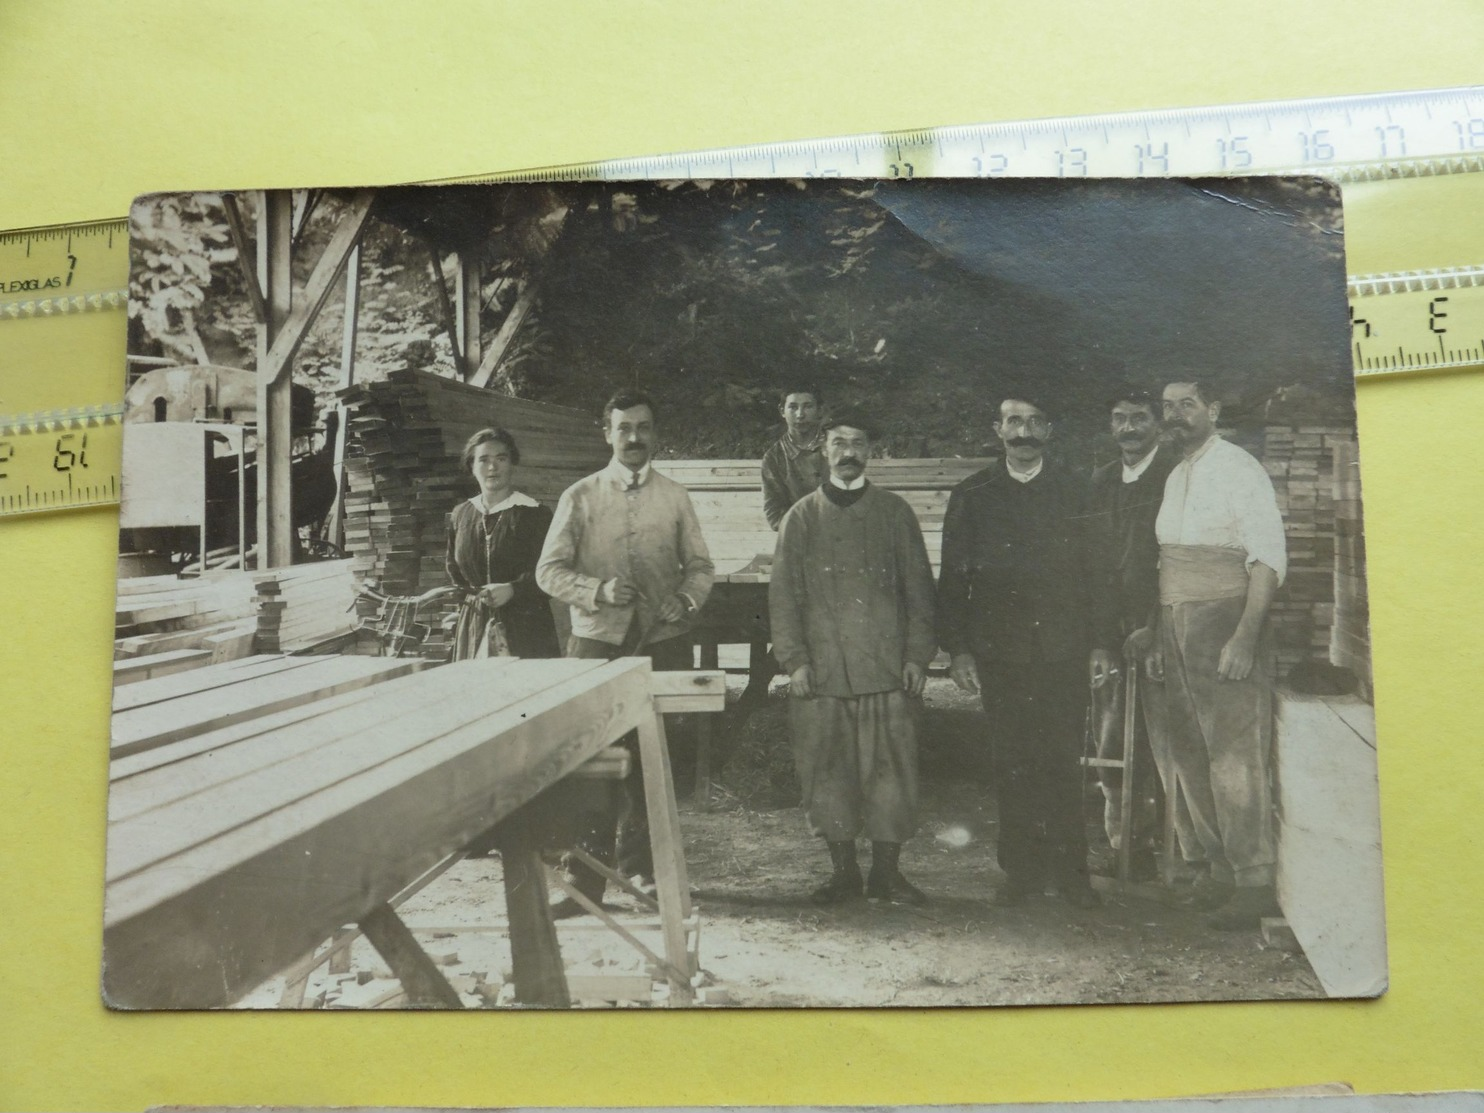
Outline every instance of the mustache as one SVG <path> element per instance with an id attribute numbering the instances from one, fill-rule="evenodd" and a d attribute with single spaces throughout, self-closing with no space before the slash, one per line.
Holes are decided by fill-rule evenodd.
<path id="1" fill-rule="evenodd" d="M 1044 439 L 1035 437 L 1015 437 L 1009 439 L 1006 443 L 1011 446 L 1016 447 L 1042 447 L 1046 442 Z"/>
<path id="2" fill-rule="evenodd" d="M 841 458 L 838 462 L 837 466 L 853 465 L 861 467 L 865 467 L 863 461 L 858 458 L 851 456 L 847 456 Z"/>

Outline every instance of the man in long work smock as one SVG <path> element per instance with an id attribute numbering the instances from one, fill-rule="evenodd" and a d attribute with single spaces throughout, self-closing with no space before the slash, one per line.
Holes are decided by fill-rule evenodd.
<path id="1" fill-rule="evenodd" d="M 1272 707 L 1271 652 L 1265 632 L 1266 614 L 1287 570 L 1285 534 L 1272 483 L 1259 460 L 1215 432 L 1221 406 L 1206 383 L 1185 381 L 1168 383 L 1163 396 L 1164 422 L 1183 456 L 1168 477 L 1155 529 L 1160 546 L 1160 635 L 1150 669 L 1164 679 L 1173 759 L 1195 832 L 1210 864 L 1210 876 L 1195 892 L 1197 902 L 1217 909 L 1207 923 L 1220 930 L 1257 929 L 1262 916 L 1278 914 L 1275 891 L 1276 841 L 1270 782 Z"/>
<path id="2" fill-rule="evenodd" d="M 1053 428 L 1045 408 L 1025 393 L 1003 400 L 994 428 L 1005 448 L 1005 458 L 960 483 L 952 492 L 945 516 L 937 612 L 940 645 L 952 656 L 951 675 L 962 690 L 980 693 L 989 731 L 998 815 L 997 859 L 1007 879 L 994 898 L 999 905 L 1018 905 L 1053 883 L 1064 900 L 1085 909 L 1101 903 L 1088 880 L 1086 837 L 1082 818 L 1080 757 L 1088 695 L 1090 589 L 1085 530 L 1086 481 L 1043 454 Z"/>
<path id="3" fill-rule="evenodd" d="M 916 830 L 918 789 L 916 707 L 934 651 L 932 574 L 921 531 L 911 507 L 899 496 L 870 484 L 865 475 L 875 431 L 867 418 L 846 413 L 825 423 L 825 453 L 830 472 L 827 482 L 792 506 L 781 525 L 770 587 L 770 613 L 776 655 L 790 676 L 790 727 L 804 810 L 812 832 L 826 840 L 832 862 L 832 874 L 810 897 L 818 904 L 833 904 L 860 897 L 897 903 L 923 904 L 927 898 L 903 877 L 898 864 L 902 845 Z M 856 839 L 863 835 L 873 843 L 870 875 L 863 881 L 856 855 Z"/>
<path id="4" fill-rule="evenodd" d="M 655 670 L 688 670 L 693 666 L 690 624 L 711 591 L 714 569 L 690 497 L 683 486 L 653 471 L 651 461 L 658 442 L 654 402 L 641 391 L 619 391 L 604 409 L 605 435 L 613 454 L 608 466 L 570 486 L 561 497 L 535 572 L 539 588 L 569 605 L 573 632 L 565 655 L 576 658 L 603 659 L 640 655 L 650 656 Z M 584 850 L 626 875 L 652 880 L 653 868 L 638 751 L 632 737 L 624 739 L 634 758 L 634 771 L 625 783 L 626 801 L 619 814 L 599 815 L 579 842 Z M 575 859 L 566 867 L 574 885 L 593 901 L 602 899 L 605 878 Z M 579 914 L 581 907 L 569 900 L 558 903 L 557 916 Z"/>

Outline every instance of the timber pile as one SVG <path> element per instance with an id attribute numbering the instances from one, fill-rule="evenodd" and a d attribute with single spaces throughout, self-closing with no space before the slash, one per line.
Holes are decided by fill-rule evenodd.
<path id="1" fill-rule="evenodd" d="M 254 647 L 257 653 L 291 652 L 306 649 L 351 633 L 355 626 L 355 588 L 350 559 L 306 564 L 254 573 L 254 605 L 257 617 Z"/>
<path id="2" fill-rule="evenodd" d="M 602 467 L 609 457 L 595 416 L 570 408 L 512 398 L 424 371 L 398 371 L 379 381 L 350 388 L 339 395 L 347 411 L 345 541 L 357 578 L 369 581 L 387 595 L 415 595 L 449 583 L 444 568 L 447 516 L 459 502 L 477 492 L 472 479 L 461 466 L 460 456 L 467 438 L 480 429 L 496 425 L 511 431 L 520 449 L 521 461 L 516 478 L 519 489 L 551 507 L 570 483 Z M 375 613 L 369 601 L 360 605 L 367 617 Z"/>
<path id="3" fill-rule="evenodd" d="M 168 575 L 120 578 L 117 585 L 115 641 L 115 661 L 125 661 L 181 651 L 208 651 L 212 662 L 233 660 L 251 652 L 254 628 L 252 583 L 246 574 L 235 571 L 188 579 Z"/>
<path id="4" fill-rule="evenodd" d="M 743 570 L 756 564 L 765 566 L 773 552 L 776 538 L 763 513 L 759 460 L 722 460 L 700 461 L 657 460 L 654 468 L 688 488 L 718 574 L 741 578 L 752 574 Z M 917 514 L 935 576 L 940 562 L 942 527 L 949 494 L 959 482 L 992 463 L 988 458 L 955 459 L 880 459 L 871 461 L 866 474 L 873 483 L 902 495 Z"/>
<path id="5" fill-rule="evenodd" d="M 1314 424 L 1268 424 L 1260 457 L 1273 482 L 1288 541 L 1288 573 L 1270 612 L 1280 677 L 1302 662 L 1328 659 L 1335 614 L 1336 504 L 1333 476 L 1336 451 L 1353 444 L 1353 432 L 1341 426 Z"/>
<path id="6" fill-rule="evenodd" d="M 1333 456 L 1333 477 L 1336 528 L 1335 595 L 1334 623 L 1331 629 L 1329 649 L 1331 663 L 1354 671 L 1360 682 L 1362 695 L 1369 699 L 1372 689 L 1372 678 L 1366 569 L 1359 476 L 1358 445 L 1353 440 L 1336 444 Z"/>

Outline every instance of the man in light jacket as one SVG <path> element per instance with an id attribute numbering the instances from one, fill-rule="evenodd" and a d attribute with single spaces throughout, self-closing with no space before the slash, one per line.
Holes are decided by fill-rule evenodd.
<path id="1" fill-rule="evenodd" d="M 653 471 L 651 462 L 658 443 L 654 402 L 641 391 L 623 390 L 613 396 L 604 408 L 605 438 L 613 450 L 609 465 L 572 485 L 562 495 L 535 572 L 540 589 L 570 606 L 572 632 L 567 657 L 603 660 L 636 655 L 649 656 L 658 672 L 692 668 L 691 623 L 711 591 L 714 570 L 690 497 L 683 486 Z M 627 875 L 651 881 L 653 873 L 640 763 L 634 738 L 623 740 L 634 756 L 633 771 L 626 782 L 626 806 L 595 819 L 579 843 L 584 850 Z M 605 878 L 576 860 L 567 863 L 572 882 L 589 898 L 601 901 Z M 565 900 L 555 907 L 557 916 L 580 914 L 581 907 Z"/>

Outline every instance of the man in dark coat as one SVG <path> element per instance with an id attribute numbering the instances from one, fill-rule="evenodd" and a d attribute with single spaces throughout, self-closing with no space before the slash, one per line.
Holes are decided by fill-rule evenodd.
<path id="1" fill-rule="evenodd" d="M 922 904 L 927 898 L 900 875 L 898 854 L 917 826 L 917 703 L 934 650 L 932 573 L 921 531 L 912 509 L 900 496 L 872 485 L 864 478 L 873 434 L 867 418 L 843 413 L 825 424 L 825 451 L 831 474 L 823 485 L 797 502 L 783 519 L 770 586 L 770 613 L 776 653 L 790 677 L 790 728 L 805 813 L 813 833 L 827 840 L 832 862 L 832 876 L 811 895 L 816 903 L 833 904 L 866 895 L 870 900 Z M 873 842 L 870 875 L 863 881 L 856 858 L 856 839 L 862 834 Z"/>
<path id="2" fill-rule="evenodd" d="M 1046 410 L 1025 392 L 1005 399 L 993 428 L 1005 447 L 1005 459 L 966 479 L 951 494 L 945 518 L 937 610 L 940 645 L 952 656 L 951 676 L 962 690 L 980 692 L 989 727 L 999 823 L 998 862 L 1008 879 L 995 896 L 997 904 L 1016 905 L 1053 883 L 1066 901 L 1084 909 L 1100 903 L 1088 880 L 1086 838 L 1082 819 L 1080 758 L 1086 709 L 1090 640 L 1088 563 L 1085 552 L 1086 482 L 1043 454 L 1052 429 Z"/>
<path id="3" fill-rule="evenodd" d="M 1125 691 L 1124 677 L 1139 670 L 1154 644 L 1159 614 L 1159 548 L 1154 529 L 1167 478 L 1180 454 L 1162 441 L 1161 401 L 1148 390 L 1127 385 L 1110 401 L 1110 430 L 1121 455 L 1094 471 L 1088 517 L 1094 573 L 1094 648 L 1090 661 L 1095 739 L 1099 758 L 1122 759 Z M 1155 877 L 1155 852 L 1162 835 L 1155 776 L 1164 787 L 1166 806 L 1176 806 L 1175 827 L 1186 857 L 1200 857 L 1187 809 L 1174 800 L 1163 685 L 1144 682 L 1139 689 L 1131 824 L 1131 873 L 1137 880 Z M 1105 799 L 1105 828 L 1114 850 L 1120 849 L 1122 809 L 1122 770 L 1099 768 L 1099 777 Z"/>
<path id="4" fill-rule="evenodd" d="M 786 426 L 783 436 L 765 452 L 761 465 L 764 513 L 771 528 L 778 531 L 784 516 L 793 505 L 820 486 L 828 476 L 828 467 L 824 458 L 822 421 L 824 398 L 817 386 L 797 382 L 780 392 L 780 411 Z"/>

